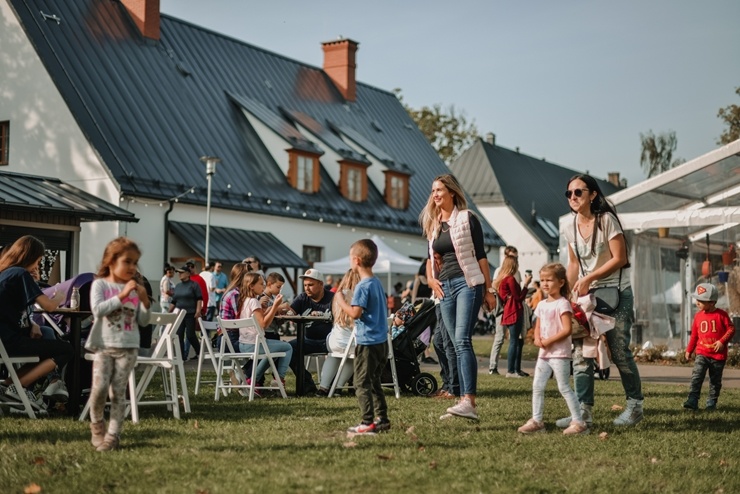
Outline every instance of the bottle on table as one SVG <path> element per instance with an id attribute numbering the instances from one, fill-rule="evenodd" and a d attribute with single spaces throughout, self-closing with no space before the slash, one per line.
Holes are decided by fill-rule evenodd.
<path id="1" fill-rule="evenodd" d="M 72 293 L 70 299 L 70 308 L 74 310 L 79 310 L 80 306 L 80 296 L 78 287 L 73 287 L 72 289 Z"/>

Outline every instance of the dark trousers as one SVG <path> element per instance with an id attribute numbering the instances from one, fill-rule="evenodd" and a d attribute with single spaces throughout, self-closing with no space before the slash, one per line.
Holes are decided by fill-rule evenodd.
<path id="1" fill-rule="evenodd" d="M 440 376 L 442 380 L 442 389 L 456 396 L 460 396 L 460 387 L 457 364 L 457 355 L 452 341 L 442 319 L 440 304 L 437 304 L 435 310 L 437 318 L 437 323 L 434 331 L 433 344 L 440 366 Z"/>
<path id="2" fill-rule="evenodd" d="M 690 385 L 690 389 L 688 397 L 690 401 L 698 402 L 701 390 L 707 371 L 709 372 L 709 394 L 707 402 L 715 404 L 718 399 L 722 385 L 722 377 L 725 364 L 725 360 L 718 360 L 702 355 L 696 355 L 695 363 L 692 374 Z"/>
<path id="3" fill-rule="evenodd" d="M 193 348 L 197 356 L 200 351 L 200 344 L 196 335 L 196 321 L 194 315 L 186 314 L 181 325 L 177 331 L 178 338 L 180 339 L 180 348 L 183 355 L 183 359 L 187 359 L 187 355 L 184 354 L 184 342 L 183 333 Z"/>
<path id="4" fill-rule="evenodd" d="M 381 384 L 381 376 L 388 357 L 388 346 L 387 342 L 375 345 L 357 345 L 355 349 L 354 370 L 354 379 L 355 393 L 358 400 L 362 415 L 362 422 L 366 424 L 372 423 L 375 416 L 381 420 L 387 420 L 387 405 Z"/>
<path id="5" fill-rule="evenodd" d="M 304 356 L 313 353 L 328 353 L 328 349 L 326 343 L 326 339 L 318 340 L 306 338 L 305 337 L 303 346 L 304 350 Z M 289 343 L 293 349 L 293 353 L 291 357 L 290 368 L 297 377 L 299 366 L 305 366 L 304 362 L 299 362 L 298 349 L 297 351 L 298 341 L 297 338 L 290 341 Z M 316 392 L 317 388 L 313 380 L 311 373 L 304 368 L 304 389 L 306 393 L 311 393 Z"/>

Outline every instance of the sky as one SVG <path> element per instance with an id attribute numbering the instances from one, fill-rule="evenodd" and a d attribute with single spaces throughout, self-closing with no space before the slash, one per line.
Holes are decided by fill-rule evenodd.
<path id="1" fill-rule="evenodd" d="M 740 101 L 734 90 L 740 85 L 740 0 L 558 0 L 456 0 L 392 1 L 308 0 L 161 0 L 161 12 L 319 68 L 324 58 L 320 43 L 346 36 L 360 43 L 357 55 L 357 80 L 386 90 L 401 89 L 405 102 L 414 108 L 439 104 L 461 111 L 474 122 L 481 136 L 493 131 L 497 144 L 523 153 L 602 178 L 615 170 L 633 186 L 647 177 L 640 165 L 640 133 L 675 131 L 678 144 L 674 157 L 690 160 L 715 149 L 725 125 L 717 116 L 718 109 Z"/>

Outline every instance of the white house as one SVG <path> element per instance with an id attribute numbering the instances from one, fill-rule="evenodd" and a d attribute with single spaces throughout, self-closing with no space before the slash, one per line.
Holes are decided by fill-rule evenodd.
<path id="1" fill-rule="evenodd" d="M 422 258 L 427 253 L 417 220 L 435 176 L 448 170 L 392 93 L 355 81 L 357 42 L 345 38 L 324 43 L 324 67 L 314 67 L 159 13 L 159 0 L 67 0 L 41 6 L 27 0 L 0 0 L 0 175 L 28 174 L 39 178 L 50 177 L 97 198 L 99 208 L 115 206 L 115 214 L 98 219 L 72 207 L 73 222 L 61 228 L 58 222 L 29 217 L 25 200 L 0 191 L 0 199 L 15 204 L 19 211 L 0 210 L 0 232 L 7 243 L 25 224 L 45 240 L 60 232 L 68 237 L 69 251 L 60 253 L 62 276 L 95 269 L 107 240 L 123 234 L 136 239 L 143 250 L 141 269 L 150 279 L 159 277 L 164 262 L 178 263 L 192 257 L 234 263 L 249 255 L 259 255 L 268 267 L 283 268 L 291 284 L 309 263 L 343 257 L 354 240 L 376 234 L 404 255 Z M 205 156 L 220 158 L 211 179 L 210 220 L 206 219 L 209 191 Z M 484 221 L 485 242 L 490 247 L 501 246 L 499 235 Z"/>

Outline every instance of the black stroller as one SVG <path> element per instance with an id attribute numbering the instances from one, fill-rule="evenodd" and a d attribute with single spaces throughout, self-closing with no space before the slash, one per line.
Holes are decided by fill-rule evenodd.
<path id="1" fill-rule="evenodd" d="M 394 358 L 399 385 L 405 392 L 414 393 L 420 396 L 428 396 L 434 393 L 438 388 L 437 379 L 431 374 L 420 371 L 418 358 L 428 346 L 420 337 L 425 336 L 425 331 L 429 331 L 429 337 L 424 339 L 429 343 L 437 321 L 434 302 L 429 299 L 418 299 L 414 305 L 416 314 L 405 324 L 406 330 L 393 339 Z M 390 363 L 384 369 L 384 376 L 391 376 Z M 384 377 L 384 382 L 391 380 Z"/>

